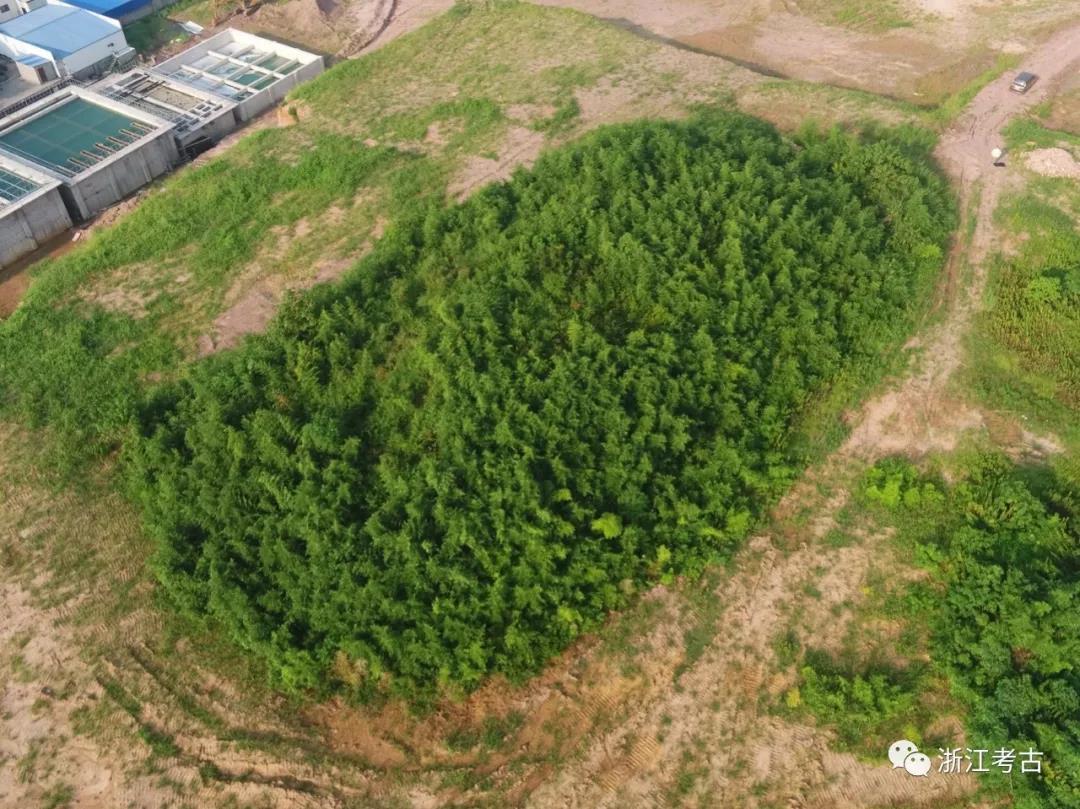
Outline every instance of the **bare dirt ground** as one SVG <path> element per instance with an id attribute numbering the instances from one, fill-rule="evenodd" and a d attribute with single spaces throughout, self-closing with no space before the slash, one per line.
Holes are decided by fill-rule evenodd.
<path id="1" fill-rule="evenodd" d="M 145 553 L 137 518 L 122 499 L 106 489 L 91 497 L 57 489 L 44 478 L 13 461 L 30 440 L 20 429 L 0 424 L 0 616 L 0 806 L 22 809 L 145 809 L 223 807 L 234 809 L 339 809 L 358 788 L 358 775 L 310 761 L 305 749 L 310 738 L 288 723 L 295 718 L 275 698 L 260 699 L 258 712 L 249 708 L 230 682 L 197 668 L 198 655 L 180 640 L 177 652 L 186 658 L 180 672 L 195 679 L 175 682 L 146 643 L 159 643 L 164 630 L 159 613 L 149 608 Z M 123 591 L 118 615 L 103 596 L 106 587 Z M 54 563 L 75 574 L 54 577 Z M 276 756 L 263 752 L 273 744 Z"/>
<path id="2" fill-rule="evenodd" d="M 648 682 L 627 701 L 628 712 L 613 727 L 601 729 L 589 739 L 584 754 L 565 766 L 531 795 L 526 805 L 537 807 L 663 807 L 690 760 L 700 767 L 685 805 L 833 807 L 927 805 L 956 801 L 975 787 L 970 779 L 914 779 L 883 766 L 830 750 L 831 734 L 780 717 L 771 710 L 795 679 L 776 658 L 772 645 L 789 628 L 821 647 L 840 643 L 848 624 L 834 613 L 850 614 L 850 603 L 872 569 L 891 560 L 874 557 L 874 538 L 840 550 L 824 551 L 820 541 L 832 525 L 823 519 L 799 537 L 797 548 L 784 547 L 780 537 L 759 536 L 745 549 L 731 578 L 712 593 L 725 607 L 717 623 L 718 632 L 701 658 L 683 674 L 673 676 L 671 667 L 653 666 Z M 801 586 L 814 578 L 825 599 L 805 614 L 813 600 L 799 594 Z M 807 491 L 796 492 L 780 509 L 791 507 Z M 638 755 L 639 741 L 648 741 L 647 756 Z M 675 625 L 676 631 L 688 625 L 686 619 Z M 814 574 L 826 567 L 826 577 Z"/>
<path id="3" fill-rule="evenodd" d="M 10 315 L 16 308 L 29 287 L 30 279 L 28 274 L 18 266 L 0 272 L 0 318 Z"/>
<path id="4" fill-rule="evenodd" d="M 329 57 L 344 58 L 352 56 L 371 43 L 382 34 L 396 10 L 397 0 L 281 0 L 277 2 L 265 2 L 252 12 L 244 13 L 238 0 L 202 0 L 194 5 L 187 5 L 171 16 L 178 21 L 192 19 L 205 27 L 202 33 L 162 47 L 152 54 L 151 62 L 159 62 L 228 26 L 293 44 Z"/>
<path id="5" fill-rule="evenodd" d="M 5 682 L 0 701 L 5 718 L 0 746 L 0 759 L 6 763 L 0 770 L 0 804 L 16 807 L 18 800 L 34 800 L 54 783 L 66 784 L 78 792 L 83 806 L 103 807 L 102 796 L 108 793 L 125 802 L 145 790 L 143 785 L 123 784 L 124 778 L 114 778 L 111 768 L 102 766 L 102 757 L 92 744 L 69 744 L 58 757 L 53 750 L 43 750 L 45 739 L 55 735 L 73 736 L 71 713 L 79 703 L 98 701 L 101 697 L 100 690 L 75 657 L 77 646 L 69 633 L 55 628 L 57 613 L 31 604 L 30 594 L 14 582 L 6 581 L 0 589 L 0 609 L 5 617 L 0 633 L 0 646 L 17 662 L 10 680 Z M 123 788 L 127 794 L 115 795 L 116 786 Z"/>
<path id="6" fill-rule="evenodd" d="M 364 256 L 381 236 L 385 227 L 385 220 L 376 219 L 364 244 L 358 249 L 341 256 L 327 255 L 306 269 L 304 276 L 289 278 L 275 273 L 264 273 L 257 262 L 241 276 L 227 294 L 225 308 L 214 321 L 210 333 L 201 336 L 196 347 L 198 356 L 204 356 L 234 347 L 246 336 L 264 331 L 285 297 L 318 284 L 335 280 Z M 319 225 L 327 225 L 326 220 L 315 225 L 302 220 L 296 226 L 278 233 L 281 257 L 294 240 L 302 238 Z M 324 219 L 342 218 L 343 212 L 339 209 L 330 209 Z"/>
<path id="7" fill-rule="evenodd" d="M 1006 6 L 977 0 L 912 0 L 902 3 L 904 25 L 881 31 L 839 25 L 812 13 L 813 7 L 837 4 L 798 3 L 794 0 L 659 0 L 535 0 L 541 4 L 574 8 L 631 28 L 647 36 L 721 55 L 776 75 L 855 88 L 921 102 L 935 102 L 958 89 L 992 64 L 994 53 L 1025 53 L 1059 24 L 1080 14 L 1080 4 L 1073 0 L 1051 4 L 1024 1 Z M 875 1 L 861 4 L 872 13 Z"/>
<path id="8" fill-rule="evenodd" d="M 1056 147 L 1034 150 L 1026 156 L 1026 166 L 1036 173 L 1045 176 L 1063 178 L 1080 179 L 1080 164 L 1069 151 Z"/>
<path id="9" fill-rule="evenodd" d="M 418 28 L 428 21 L 450 9 L 454 4 L 454 0 L 396 0 L 393 11 L 387 24 L 379 36 L 369 44 L 367 50 L 373 50 L 381 47 L 397 38 Z"/>
<path id="10" fill-rule="evenodd" d="M 380 35 L 394 13 L 396 0 L 288 0 L 284 2 L 267 3 L 250 16 L 238 15 L 222 21 L 218 27 L 232 26 L 257 34 L 266 35 L 341 58 L 353 56 Z"/>
<path id="11" fill-rule="evenodd" d="M 495 156 L 473 156 L 467 159 L 466 164 L 448 187 L 448 194 L 455 199 L 463 199 L 475 190 L 485 185 L 509 178 L 515 169 L 521 166 L 530 166 L 540 154 L 546 139 L 544 133 L 522 126 L 512 126 Z"/>
<path id="12" fill-rule="evenodd" d="M 1080 134 L 1080 74 L 1076 74 L 1064 82 L 1064 86 L 1061 93 L 1051 103 L 1051 107 L 1045 122 L 1049 128 L 1069 132 L 1075 134 Z"/>
<path id="13" fill-rule="evenodd" d="M 0 319 L 9 316 L 16 308 L 29 288 L 31 281 L 30 272 L 37 263 L 47 258 L 59 256 L 73 248 L 77 242 L 73 240 L 73 231 L 66 231 L 38 249 L 8 266 L 0 269 Z"/>

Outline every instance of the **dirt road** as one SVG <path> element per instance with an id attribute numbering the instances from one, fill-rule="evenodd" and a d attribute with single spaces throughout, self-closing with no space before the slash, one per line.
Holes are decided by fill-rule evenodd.
<path id="1" fill-rule="evenodd" d="M 862 417 L 841 451 L 844 455 L 868 458 L 897 453 L 920 455 L 931 450 L 952 450 L 962 431 L 980 425 L 980 414 L 948 400 L 948 382 L 963 360 L 963 340 L 983 296 L 986 279 L 985 259 L 1001 242 L 993 224 L 993 215 L 1003 192 L 1014 175 L 1005 167 L 992 166 L 991 149 L 1005 146 L 1002 131 L 1011 119 L 1048 97 L 1056 86 L 1080 66 L 1080 24 L 1057 32 L 1022 63 L 1021 68 L 1041 77 L 1032 90 L 1022 95 L 1009 90 L 1013 72 L 1001 77 L 983 89 L 941 139 L 935 154 L 958 188 L 963 219 L 959 232 L 962 236 L 971 225 L 968 218 L 975 217 L 970 244 L 958 244 L 950 258 L 942 296 L 947 312 L 941 325 L 913 341 L 912 346 L 922 349 L 922 367 L 895 390 L 865 404 Z M 966 287 L 960 289 L 961 277 L 970 274 Z"/>

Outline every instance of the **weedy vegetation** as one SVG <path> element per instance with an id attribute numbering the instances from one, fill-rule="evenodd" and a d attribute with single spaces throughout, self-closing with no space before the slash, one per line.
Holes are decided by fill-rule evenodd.
<path id="1" fill-rule="evenodd" d="M 1080 752 L 1080 729 L 1075 720 L 1080 700 L 1080 684 L 1073 665 L 1080 643 L 1080 477 L 1075 460 L 1062 460 L 1053 467 L 1018 467 L 1001 455 L 980 451 L 964 459 L 961 480 L 950 486 L 902 461 L 888 458 L 868 471 L 861 496 L 898 532 L 895 542 L 929 574 L 899 587 L 887 605 L 893 619 L 903 621 L 915 639 L 912 653 L 928 662 L 907 661 L 903 666 L 880 671 L 846 671 L 831 659 L 808 655 L 797 700 L 789 700 L 788 707 L 806 706 L 821 721 L 835 726 L 840 743 L 879 756 L 892 736 L 954 748 L 958 739 L 925 739 L 923 734 L 936 716 L 926 708 L 940 678 L 945 681 L 967 728 L 967 747 L 1014 750 L 1018 769 L 1022 751 L 1040 751 L 1042 772 L 1009 776 L 994 768 L 982 778 L 989 795 L 1006 796 L 1017 807 L 1073 807 L 1080 789 L 1076 776 Z M 869 751 L 863 745 L 870 739 L 876 747 Z"/>

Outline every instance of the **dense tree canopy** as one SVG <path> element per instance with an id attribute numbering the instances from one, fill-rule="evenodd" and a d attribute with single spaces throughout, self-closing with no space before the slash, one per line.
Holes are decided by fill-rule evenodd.
<path id="1" fill-rule="evenodd" d="M 786 140 L 760 121 L 717 115 L 683 123 L 644 123 L 608 128 L 541 159 L 534 169 L 389 234 L 342 288 L 321 291 L 289 305 L 265 335 L 205 363 L 153 401 L 132 454 L 135 490 L 159 545 L 156 569 L 167 591 L 188 609 L 214 616 L 244 645 L 265 657 L 285 684 L 301 688 L 325 683 L 329 671 L 351 683 L 391 674 L 399 685 L 474 684 L 492 670 L 515 675 L 533 670 L 649 578 L 691 570 L 740 541 L 763 506 L 790 480 L 797 463 L 787 439 L 799 410 L 854 360 L 880 355 L 939 259 L 953 220 L 944 186 L 927 166 L 886 141 L 863 144 L 838 133 Z"/>
<path id="2" fill-rule="evenodd" d="M 938 585 L 924 588 L 923 598 L 933 611 L 934 660 L 951 675 L 958 691 L 968 702 L 971 746 L 1024 751 L 1033 749 L 1045 755 L 1042 775 L 1022 774 L 1012 779 L 1015 807 L 1065 809 L 1080 806 L 1080 563 L 1080 479 L 1063 473 L 1032 487 L 1003 458 L 982 458 L 971 476 L 951 492 L 943 526 L 930 548 Z"/>

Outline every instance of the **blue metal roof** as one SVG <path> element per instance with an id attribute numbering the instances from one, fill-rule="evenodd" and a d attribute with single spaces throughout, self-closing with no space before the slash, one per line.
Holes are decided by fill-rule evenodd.
<path id="1" fill-rule="evenodd" d="M 115 24 L 83 9 L 61 4 L 50 4 L 29 12 L 0 25 L 0 33 L 48 50 L 57 58 L 63 58 L 77 52 L 90 45 L 116 33 L 118 29 Z"/>
<path id="2" fill-rule="evenodd" d="M 25 65 L 33 67 L 48 63 L 49 63 L 49 60 L 39 55 L 24 55 L 16 58 L 15 61 Z"/>
<path id="3" fill-rule="evenodd" d="M 151 4 L 152 0 L 70 0 L 71 4 L 115 19 L 119 19 L 139 9 Z"/>

